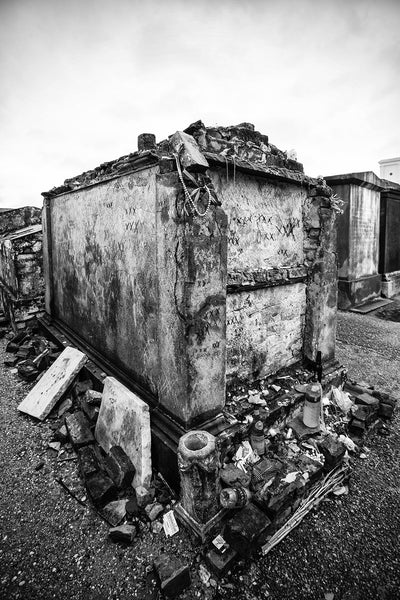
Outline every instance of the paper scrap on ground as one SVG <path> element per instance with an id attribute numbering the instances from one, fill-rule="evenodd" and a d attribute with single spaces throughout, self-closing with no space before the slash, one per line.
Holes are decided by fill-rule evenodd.
<path id="1" fill-rule="evenodd" d="M 163 515 L 163 525 L 164 531 L 167 537 L 171 537 L 176 534 L 179 530 L 175 517 L 173 510 L 169 511 Z"/>

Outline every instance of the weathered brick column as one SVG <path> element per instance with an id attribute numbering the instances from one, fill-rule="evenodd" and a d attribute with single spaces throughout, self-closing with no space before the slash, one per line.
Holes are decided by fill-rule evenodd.
<path id="1" fill-rule="evenodd" d="M 337 314 L 337 265 L 336 242 L 336 216 L 337 212 L 330 188 L 321 181 L 321 186 L 312 187 L 303 208 L 303 216 L 305 232 L 304 243 L 304 250 L 305 264 L 308 269 L 307 299 L 304 336 L 304 357 L 310 361 L 316 361 L 317 351 L 321 352 L 323 362 L 333 361 L 335 354 L 336 320 Z"/>

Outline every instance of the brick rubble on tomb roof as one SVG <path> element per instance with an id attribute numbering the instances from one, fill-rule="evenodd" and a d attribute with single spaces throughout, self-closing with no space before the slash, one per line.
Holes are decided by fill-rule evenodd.
<path id="1" fill-rule="evenodd" d="M 183 131 L 193 137 L 207 160 L 212 164 L 219 167 L 230 164 L 239 169 L 265 176 L 270 176 L 292 181 L 298 184 L 304 184 L 312 186 L 321 186 L 325 189 L 323 195 L 329 195 L 328 188 L 323 180 L 305 176 L 302 164 L 288 157 L 287 153 L 279 149 L 269 142 L 268 136 L 256 131 L 254 125 L 246 122 L 233 126 L 221 127 L 217 126 L 207 127 L 200 120 L 191 124 Z M 147 167 L 158 163 L 161 158 L 173 159 L 174 152 L 169 141 L 172 136 L 156 144 L 154 134 L 140 134 L 139 139 L 139 150 L 112 161 L 106 162 L 92 170 L 87 171 L 77 176 L 65 180 L 63 185 L 42 193 L 44 197 L 62 194 L 107 180 L 142 167 Z"/>

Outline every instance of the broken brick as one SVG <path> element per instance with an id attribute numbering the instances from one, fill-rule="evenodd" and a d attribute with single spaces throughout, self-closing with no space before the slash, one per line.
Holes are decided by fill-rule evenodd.
<path id="1" fill-rule="evenodd" d="M 117 527 L 121 522 L 124 518 L 126 514 L 126 503 L 125 499 L 113 501 L 104 506 L 101 512 L 110 525 Z"/>
<path id="2" fill-rule="evenodd" d="M 63 445 L 68 439 L 68 434 L 67 429 L 65 425 L 63 425 L 63 426 L 56 430 L 54 434 L 54 439 L 62 443 Z"/>
<path id="3" fill-rule="evenodd" d="M 205 560 L 207 565 L 214 574 L 219 577 L 223 577 L 232 567 L 236 561 L 238 557 L 238 552 L 229 546 L 222 554 L 211 548 L 205 555 Z"/>
<path id="4" fill-rule="evenodd" d="M 154 560 L 153 565 L 162 593 L 168 597 L 175 597 L 191 584 L 189 566 L 187 565 L 183 565 L 174 557 L 168 554 L 164 553 Z"/>
<path id="5" fill-rule="evenodd" d="M 87 403 L 91 405 L 95 405 L 99 406 L 101 403 L 102 397 L 102 393 L 94 390 L 90 389 L 86 391 L 85 395 L 85 399 Z"/>
<path id="6" fill-rule="evenodd" d="M 13 367 L 18 363 L 20 359 L 15 355 L 8 357 L 4 360 L 4 365 L 9 367 Z"/>
<path id="7" fill-rule="evenodd" d="M 365 405 L 356 405 L 352 412 L 354 419 L 364 422 L 367 427 L 373 420 L 376 413 L 376 409 L 375 406 Z"/>
<path id="8" fill-rule="evenodd" d="M 105 466 L 109 475 L 117 487 L 120 488 L 128 486 L 132 481 L 135 474 L 135 468 L 130 459 L 120 446 L 112 446 L 109 453 L 105 459 Z"/>
<path id="9" fill-rule="evenodd" d="M 109 538 L 113 541 L 117 542 L 121 542 L 131 544 L 137 533 L 136 526 L 131 524 L 124 524 L 119 526 L 111 528 L 108 533 Z"/>
<path id="10" fill-rule="evenodd" d="M 155 503 L 147 505 L 145 508 L 145 511 L 150 521 L 153 521 L 163 512 L 164 508 L 160 503 L 155 502 Z"/>
<path id="11" fill-rule="evenodd" d="M 143 508 L 147 505 L 152 502 L 155 494 L 155 490 L 153 489 L 148 489 L 143 486 L 137 486 L 135 489 L 137 501 L 137 503 L 140 508 Z"/>
<path id="12" fill-rule="evenodd" d="M 374 407 L 378 407 L 379 402 L 378 398 L 375 397 L 367 393 L 362 393 L 364 394 L 356 394 L 355 399 L 356 405 L 361 405 Z"/>
<path id="13" fill-rule="evenodd" d="M 386 419 L 391 419 L 394 411 L 394 406 L 390 404 L 382 403 L 379 404 L 378 416 L 379 416 Z"/>
<path id="14" fill-rule="evenodd" d="M 296 497 L 299 490 L 301 490 L 302 486 L 299 480 L 293 482 L 288 484 L 282 484 L 277 488 L 276 492 L 272 493 L 266 506 L 267 511 L 269 516 L 274 519 L 285 510 L 288 506 L 294 502 Z"/>
<path id="15" fill-rule="evenodd" d="M 333 437 L 332 435 L 328 434 L 322 440 L 317 442 L 318 447 L 320 452 L 324 455 L 325 459 L 325 469 L 329 470 L 336 466 L 342 459 L 346 451 L 346 448 L 344 444 Z"/>
<path id="16" fill-rule="evenodd" d="M 100 470 L 100 466 L 101 456 L 97 446 L 85 446 L 79 449 L 78 450 L 78 456 L 81 473 L 84 479 L 86 479 L 90 477 Z"/>
<path id="17" fill-rule="evenodd" d="M 67 397 L 61 403 L 58 408 L 58 417 L 60 417 L 64 415 L 72 406 L 73 404 L 71 398 Z"/>
<path id="18" fill-rule="evenodd" d="M 136 498 L 135 496 L 131 496 L 126 502 L 125 508 L 127 519 L 131 519 L 139 515 L 139 509 Z"/>
<path id="19" fill-rule="evenodd" d="M 103 506 L 112 500 L 116 492 L 116 489 L 111 479 L 105 474 L 99 471 L 94 474 L 85 480 L 86 487 L 92 499 L 93 503 L 97 506 Z"/>
<path id="20" fill-rule="evenodd" d="M 271 523 L 270 519 L 260 510 L 254 504 L 250 503 L 238 512 L 226 523 L 223 536 L 230 545 L 234 549 L 240 554 L 246 556 L 251 553 L 259 536 L 265 532 Z"/>
<path id="21" fill-rule="evenodd" d="M 88 380 L 81 381 L 77 380 L 73 387 L 73 394 L 75 398 L 77 398 L 82 395 L 86 393 L 86 391 L 92 388 L 93 384 L 91 380 L 87 379 Z"/>
<path id="22" fill-rule="evenodd" d="M 81 447 L 90 444 L 94 442 L 94 437 L 90 429 L 89 423 L 86 418 L 82 411 L 78 411 L 71 415 L 70 415 L 65 418 L 65 422 L 72 444 L 77 447 Z"/>
<path id="23" fill-rule="evenodd" d="M 365 431 L 366 427 L 365 422 L 361 421 L 357 419 L 353 418 L 349 424 L 349 431 L 354 434 L 357 435 L 362 436 Z"/>

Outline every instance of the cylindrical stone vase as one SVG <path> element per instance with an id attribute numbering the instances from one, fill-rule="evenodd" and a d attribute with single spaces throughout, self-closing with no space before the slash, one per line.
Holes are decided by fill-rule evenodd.
<path id="1" fill-rule="evenodd" d="M 220 509 L 219 502 L 220 487 L 219 472 L 220 467 L 219 458 L 215 437 L 206 431 L 196 430 L 185 434 L 180 438 L 178 448 L 178 463 L 180 475 L 181 491 L 181 502 L 182 506 L 190 516 L 200 523 L 205 523 L 218 513 Z"/>

